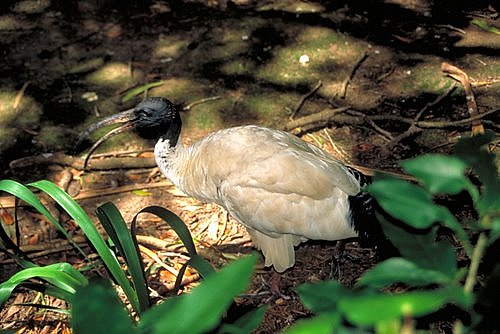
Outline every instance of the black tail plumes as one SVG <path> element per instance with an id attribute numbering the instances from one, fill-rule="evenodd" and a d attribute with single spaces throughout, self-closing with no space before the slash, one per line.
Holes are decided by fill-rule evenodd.
<path id="1" fill-rule="evenodd" d="M 386 258 L 398 255 L 399 253 L 392 243 L 387 238 L 384 233 L 381 225 L 377 217 L 377 212 L 383 215 L 383 212 L 376 200 L 371 194 L 362 191 L 356 195 L 348 197 L 351 215 L 351 223 L 358 234 L 360 244 L 364 247 L 373 247 L 381 258 Z M 360 185 L 363 187 L 372 182 L 371 177 L 365 175 L 355 170 L 350 169 L 360 182 Z"/>

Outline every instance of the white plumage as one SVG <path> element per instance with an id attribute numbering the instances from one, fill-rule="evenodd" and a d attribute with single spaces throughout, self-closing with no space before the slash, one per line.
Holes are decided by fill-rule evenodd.
<path id="1" fill-rule="evenodd" d="M 157 163 L 162 173 L 184 192 L 190 196 L 206 202 L 214 202 L 224 207 L 235 219 L 246 227 L 256 247 L 260 248 L 264 254 L 266 266 L 273 265 L 277 272 L 282 272 L 295 264 L 294 246 L 308 239 L 337 240 L 357 236 L 350 222 L 348 196 L 357 194 L 360 190 L 359 183 L 346 167 L 320 149 L 286 132 L 255 126 L 243 126 L 221 130 L 211 134 L 195 144 L 185 148 L 179 139 L 175 146 L 171 147 L 168 139 L 160 139 L 155 146 L 155 155 Z"/>

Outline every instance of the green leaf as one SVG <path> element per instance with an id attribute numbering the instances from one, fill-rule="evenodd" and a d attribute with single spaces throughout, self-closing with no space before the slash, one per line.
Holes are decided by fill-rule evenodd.
<path id="1" fill-rule="evenodd" d="M 75 293 L 77 288 L 84 286 L 88 283 L 87 279 L 77 270 L 67 263 L 58 263 L 41 267 L 33 267 L 24 269 L 11 276 L 8 280 L 0 284 L 0 305 L 4 303 L 10 296 L 15 288 L 22 283 L 33 278 L 40 278 L 48 282 L 49 282 L 62 291 L 60 295 L 63 296 L 71 295 Z"/>
<path id="2" fill-rule="evenodd" d="M 361 286 L 369 286 L 379 288 L 395 283 L 404 283 L 413 286 L 424 286 L 432 284 L 450 284 L 452 278 L 439 271 L 422 268 L 416 264 L 404 258 L 391 258 L 378 264 L 373 268 L 363 274 L 357 284 Z"/>
<path id="3" fill-rule="evenodd" d="M 491 223 L 491 233 L 488 241 L 489 241 L 490 244 L 493 244 L 499 237 L 500 239 L 500 217 L 493 217 Z"/>
<path id="4" fill-rule="evenodd" d="M 92 221 L 81 207 L 66 193 L 54 184 L 45 180 L 35 182 L 29 185 L 44 191 L 56 201 L 76 222 L 97 251 L 110 273 L 123 290 L 130 302 L 134 310 L 140 311 L 139 301 L 136 294 L 115 256 L 108 247 Z"/>
<path id="5" fill-rule="evenodd" d="M 0 180 L 0 191 L 4 191 L 13 195 L 17 197 L 32 206 L 40 213 L 48 219 L 72 244 L 83 256 L 87 257 L 86 253 L 77 245 L 58 221 L 46 208 L 40 201 L 34 193 L 25 186 L 15 181 L 11 180 Z M 39 189 L 46 192 L 51 196 L 54 196 L 50 189 L 45 189 L 43 186 L 45 184 L 53 184 L 48 181 L 40 181 L 42 188 Z M 33 183 L 28 185 L 37 188 L 38 183 Z M 56 189 L 60 190 L 59 188 Z"/>
<path id="6" fill-rule="evenodd" d="M 191 293 L 182 295 L 178 297 L 171 298 L 144 313 L 139 325 L 141 330 L 152 334 L 168 333 L 172 334 L 179 333 L 190 333 L 194 334 L 207 332 L 214 328 L 220 321 L 224 312 L 229 306 L 235 296 L 244 291 L 250 282 L 251 274 L 257 258 L 256 256 L 248 256 L 237 260 L 215 273 L 206 278 L 200 285 L 192 290 Z"/>
<path id="7" fill-rule="evenodd" d="M 456 292 L 450 292 L 450 289 L 440 289 L 442 290 L 408 292 L 400 294 L 390 295 L 386 294 L 366 295 L 360 295 L 349 298 L 344 298 L 339 301 L 339 308 L 344 316 L 352 323 L 359 326 L 374 325 L 378 323 L 405 317 L 417 317 L 426 315 L 436 311 L 446 304 L 455 300 Z"/>
<path id="8" fill-rule="evenodd" d="M 450 278 L 455 277 L 457 270 L 455 255 L 455 251 L 452 245 L 446 240 L 436 241 L 436 235 L 437 227 L 432 228 L 429 232 L 424 234 L 415 232 L 411 233 L 404 229 L 403 227 L 397 226 L 385 220 L 382 216 L 377 216 L 380 222 L 384 232 L 399 251 L 403 257 L 419 266 L 421 268 L 440 272 Z"/>
<path id="9" fill-rule="evenodd" d="M 340 316 L 337 312 L 333 314 L 322 314 L 318 316 L 311 319 L 305 319 L 297 321 L 295 324 L 284 332 L 286 334 L 327 334 L 336 333 L 341 321 Z"/>
<path id="10" fill-rule="evenodd" d="M 416 228 L 423 229 L 428 228 L 444 216 L 443 208 L 434 204 L 430 194 L 420 187 L 416 186 L 405 181 L 393 178 L 386 178 L 388 179 L 378 180 L 366 188 L 373 195 L 374 195 L 381 207 L 392 216 Z"/>
<path id="11" fill-rule="evenodd" d="M 296 290 L 304 306 L 316 313 L 329 312 L 335 312 L 337 309 L 338 300 L 344 296 L 348 296 L 352 293 L 345 288 L 338 282 L 333 280 L 331 281 L 324 281 L 316 283 L 305 283 L 296 288 Z"/>
<path id="12" fill-rule="evenodd" d="M 456 194 L 465 189 L 471 186 L 469 181 L 465 176 L 465 170 L 466 166 L 465 162 L 458 158 L 451 156 L 447 156 L 435 154 L 427 154 L 402 163 L 401 164 L 407 172 L 413 175 L 423 182 L 430 193 L 434 194 L 441 193 Z"/>
<path id="13" fill-rule="evenodd" d="M 78 290 L 72 303 L 71 316 L 71 321 L 73 333 L 78 334 L 111 334 L 138 333 L 127 311 L 121 302 L 116 292 L 108 281 L 103 281 L 98 284 L 94 283 Z"/>
<path id="14" fill-rule="evenodd" d="M 217 332 L 220 334 L 243 334 L 252 333 L 261 323 L 268 308 L 268 305 L 264 305 L 247 313 L 238 319 L 232 324 L 224 323 Z"/>
<path id="15" fill-rule="evenodd" d="M 103 226 L 125 260 L 127 265 L 127 269 L 131 277 L 133 285 L 138 299 L 141 312 L 149 308 L 149 293 L 144 270 L 138 244 L 129 231 L 123 218 L 119 211 L 113 203 L 107 202 L 96 209 L 96 213 Z"/>
<path id="16" fill-rule="evenodd" d="M 485 20 L 479 19 L 474 19 L 470 22 L 485 31 L 496 34 L 500 35 L 500 29 L 494 26 L 489 25 Z"/>
<path id="17" fill-rule="evenodd" d="M 134 195 L 146 197 L 146 196 L 150 196 L 152 195 L 151 192 L 147 191 L 148 190 L 139 189 L 137 190 L 133 190 L 132 192 Z"/>
<path id="18" fill-rule="evenodd" d="M 155 82 L 136 87 L 130 90 L 123 96 L 122 101 L 122 102 L 126 102 L 130 100 L 136 96 L 152 88 L 160 86 L 164 84 L 164 81 L 157 81 L 159 82 Z"/>
<path id="19" fill-rule="evenodd" d="M 191 258 L 191 265 L 205 278 L 209 275 L 214 272 L 213 268 L 206 260 L 201 257 L 197 256 L 197 251 L 190 233 L 185 223 L 174 213 L 169 210 L 159 206 L 150 206 L 143 209 L 137 213 L 132 222 L 134 224 L 139 214 L 145 212 L 153 214 L 159 217 L 169 224 L 179 237 L 186 248 Z"/>

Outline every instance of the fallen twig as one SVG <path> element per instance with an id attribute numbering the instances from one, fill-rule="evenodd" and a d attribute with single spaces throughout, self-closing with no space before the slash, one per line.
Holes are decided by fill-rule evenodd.
<path id="1" fill-rule="evenodd" d="M 195 106 L 204 103 L 221 99 L 221 97 L 219 96 L 215 96 L 211 97 L 205 98 L 195 101 L 194 101 L 187 105 L 182 108 L 182 110 L 187 111 L 194 107 Z"/>
<path id="2" fill-rule="evenodd" d="M 366 115 L 365 113 L 351 109 L 347 107 L 333 109 L 327 108 L 317 113 L 296 119 L 287 123 L 282 129 L 289 131 L 295 134 L 302 134 L 313 129 L 323 127 L 330 123 L 354 125 L 360 125 L 366 122 L 368 119 L 374 121 L 391 121 L 405 123 L 410 125 L 414 123 L 417 127 L 422 128 L 433 129 L 455 127 L 459 127 L 468 125 L 474 121 L 491 115 L 497 113 L 500 109 L 491 110 L 480 114 L 476 116 L 456 121 L 419 121 L 415 122 L 414 118 L 410 118 L 394 115 Z"/>
<path id="3" fill-rule="evenodd" d="M 139 245 L 139 249 L 141 252 L 149 257 L 155 262 L 170 273 L 175 276 L 176 276 L 180 273 L 177 270 L 170 266 L 169 266 L 162 261 L 156 254 L 156 253 L 145 247 L 146 246 Z"/>
<path id="4" fill-rule="evenodd" d="M 355 74 L 355 73 L 362 63 L 363 62 L 367 59 L 368 55 L 367 53 L 364 53 L 356 62 L 353 67 L 349 75 L 344 81 L 342 85 L 340 93 L 340 96 L 343 100 L 346 96 L 347 90 L 347 88 L 350 82 L 353 78 Z"/>
<path id="5" fill-rule="evenodd" d="M 54 153 L 46 153 L 34 156 L 26 157 L 14 160 L 10 162 L 9 166 L 11 169 L 24 168 L 34 165 L 56 164 L 75 168 L 76 169 L 83 170 L 83 162 L 81 158 L 65 154 L 61 152 Z M 153 157 L 110 157 L 106 159 L 92 159 L 90 166 L 86 170 L 102 170 L 125 169 L 148 168 L 156 167 L 156 163 Z"/>
<path id="6" fill-rule="evenodd" d="M 474 117 L 479 115 L 477 104 L 473 93 L 472 88 L 469 77 L 464 71 L 457 67 L 445 62 L 443 62 L 441 66 L 441 70 L 449 76 L 456 80 L 460 82 L 464 88 L 468 110 L 471 117 Z M 477 119 L 472 122 L 472 134 L 484 133 L 484 128 L 480 120 Z"/>
<path id="7" fill-rule="evenodd" d="M 417 126 L 417 124 L 425 112 L 429 110 L 432 107 L 436 105 L 440 102 L 446 97 L 457 87 L 453 84 L 447 91 L 439 96 L 433 101 L 426 104 L 416 115 L 410 125 L 408 129 L 404 132 L 393 138 L 387 145 L 390 149 L 393 147 L 404 139 L 423 131 L 423 129 Z"/>
<path id="8" fill-rule="evenodd" d="M 199 280 L 200 278 L 199 274 L 192 274 L 192 275 L 185 277 L 187 276 L 184 276 L 180 284 L 180 287 L 193 283 Z M 165 284 L 165 288 L 169 291 L 171 291 L 177 288 L 175 283 L 176 282 L 172 283 Z"/>
<path id="9" fill-rule="evenodd" d="M 298 104 L 292 113 L 290 117 L 291 120 L 296 116 L 302 107 L 306 100 L 312 96 L 322 85 L 322 83 L 323 82 L 319 81 L 318 82 L 313 88 L 313 89 L 301 97 L 301 98 Z"/>
<path id="10" fill-rule="evenodd" d="M 336 109 L 327 108 L 319 112 L 294 120 L 289 121 L 284 128 L 285 130 L 290 131 L 299 128 L 306 127 L 299 132 L 304 132 L 310 129 L 309 126 L 318 123 L 325 124 L 331 121 L 336 115 L 340 114 L 349 109 L 348 107 L 342 107 L 340 108 L 334 108 Z"/>

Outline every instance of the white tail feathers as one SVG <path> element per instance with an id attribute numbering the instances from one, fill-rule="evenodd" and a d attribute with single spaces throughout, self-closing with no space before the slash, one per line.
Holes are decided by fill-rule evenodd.
<path id="1" fill-rule="evenodd" d="M 274 269 L 279 273 L 283 272 L 294 265 L 295 261 L 295 256 L 294 247 L 303 241 L 301 237 L 289 234 L 284 234 L 277 238 L 274 238 L 253 229 L 247 228 L 250 235 L 255 246 L 262 251 L 265 259 L 265 266 L 273 265 Z"/>

